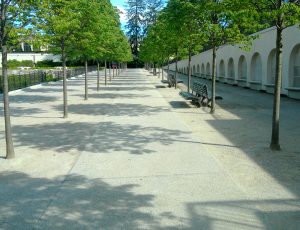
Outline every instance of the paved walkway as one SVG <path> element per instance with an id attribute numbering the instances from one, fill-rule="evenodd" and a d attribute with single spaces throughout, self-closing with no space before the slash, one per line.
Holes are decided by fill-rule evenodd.
<path id="1" fill-rule="evenodd" d="M 114 80 L 107 86 L 102 85 L 100 91 L 96 92 L 96 73 L 90 73 L 89 101 L 83 101 L 84 85 L 83 77 L 69 80 L 69 119 L 62 119 L 62 109 L 61 82 L 38 86 L 12 93 L 11 98 L 13 132 L 16 152 L 16 159 L 8 161 L 0 158 L 0 229 L 197 229 L 296 229 L 300 226 L 299 175 L 299 155 L 292 152 L 270 153 L 265 142 L 259 140 L 260 125 L 265 121 L 259 119 L 270 112 L 263 110 L 263 116 L 257 114 L 256 119 L 246 128 L 251 128 L 259 122 L 257 128 L 258 145 L 254 148 L 249 147 L 250 134 L 239 132 L 246 117 L 239 116 L 250 112 L 233 113 L 229 105 L 224 109 L 221 102 L 215 116 L 211 116 L 206 110 L 193 107 L 182 100 L 174 89 L 162 88 L 158 78 L 151 76 L 145 70 L 129 70 Z M 0 122 L 1 152 L 4 146 L 4 125 Z M 276 168 L 285 174 L 278 176 L 275 172 Z M 272 161 L 270 154 L 277 156 L 278 160 Z M 299 131 L 292 130 L 297 140 Z M 242 137 L 248 135 L 248 142 Z"/>

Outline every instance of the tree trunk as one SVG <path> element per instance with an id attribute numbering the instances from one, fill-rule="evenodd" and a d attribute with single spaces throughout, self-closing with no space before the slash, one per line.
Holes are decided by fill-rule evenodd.
<path id="1" fill-rule="evenodd" d="M 100 87 L 100 65 L 98 60 L 97 62 L 97 91 L 99 91 Z"/>
<path id="2" fill-rule="evenodd" d="M 111 72 L 111 61 L 109 64 L 109 77 L 110 83 L 112 81 Z"/>
<path id="3" fill-rule="evenodd" d="M 107 62 L 105 59 L 105 87 L 107 84 Z"/>
<path id="4" fill-rule="evenodd" d="M 276 62 L 275 83 L 275 89 L 273 103 L 273 107 L 272 128 L 272 132 L 270 148 L 273 150 L 280 150 L 279 137 L 279 127 L 280 105 L 281 84 L 282 80 L 282 46 L 283 48 L 282 39 L 282 16 L 278 16 L 280 17 L 277 20 L 277 27 L 276 48 Z"/>
<path id="5" fill-rule="evenodd" d="M 176 58 L 175 73 L 175 89 L 177 89 L 177 78 L 178 64 L 178 49 L 176 52 Z"/>
<path id="6" fill-rule="evenodd" d="M 213 53 L 212 68 L 212 78 L 211 95 L 211 108 L 210 113 L 213 114 L 214 114 L 215 110 L 215 99 L 216 83 L 216 48 L 214 45 L 213 49 Z"/>
<path id="7" fill-rule="evenodd" d="M 167 79 L 169 77 L 170 63 L 169 64 L 170 60 L 170 56 L 168 54 L 168 61 L 167 74 Z"/>
<path id="8" fill-rule="evenodd" d="M 68 116 L 68 109 L 67 92 L 67 85 L 66 68 L 66 56 L 65 52 L 64 41 L 62 43 L 62 57 L 63 73 L 63 100 L 64 114 L 63 118 L 67 118 Z"/>
<path id="9" fill-rule="evenodd" d="M 186 91 L 190 92 L 191 82 L 191 52 L 189 49 L 189 53 L 188 68 L 188 88 L 187 86 L 188 90 Z"/>
<path id="10" fill-rule="evenodd" d="M 87 77 L 88 71 L 88 64 L 86 60 L 85 62 L 85 100 L 88 100 L 88 81 Z"/>
<path id="11" fill-rule="evenodd" d="M 14 147 L 13 144 L 11 127 L 10 114 L 9 102 L 8 87 L 8 83 L 7 64 L 7 49 L 6 45 L 2 45 L 2 67 L 3 87 L 3 93 L 4 113 L 5 127 L 6 147 L 6 159 L 11 159 L 15 157 Z"/>
<path id="12" fill-rule="evenodd" d="M 161 65 L 162 76 L 162 80 L 164 80 L 164 72 L 163 65 Z"/>

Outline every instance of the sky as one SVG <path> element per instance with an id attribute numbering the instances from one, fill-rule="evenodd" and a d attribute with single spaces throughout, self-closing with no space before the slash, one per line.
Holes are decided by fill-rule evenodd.
<path id="1" fill-rule="evenodd" d="M 125 0 L 110 0 L 112 4 L 113 5 L 117 7 L 118 7 L 118 9 L 123 13 L 121 14 L 120 15 L 120 19 L 122 26 L 123 29 L 126 23 L 126 17 L 125 4 Z"/>

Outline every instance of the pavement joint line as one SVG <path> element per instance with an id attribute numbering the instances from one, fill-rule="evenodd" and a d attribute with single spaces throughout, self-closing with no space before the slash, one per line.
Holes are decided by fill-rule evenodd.
<path id="1" fill-rule="evenodd" d="M 68 180 L 67 178 L 72 175 L 71 172 L 77 163 L 79 159 L 82 154 L 82 151 L 76 158 L 74 162 L 68 171 L 64 176 L 63 180 L 60 181 L 60 183 L 58 183 L 56 192 L 52 195 L 49 201 L 41 215 L 36 219 L 35 223 L 32 227 L 33 230 L 36 229 L 35 226 L 36 225 L 37 225 L 41 222 L 47 211 L 54 201 L 55 200 L 56 200 L 59 193 L 65 182 L 69 181 Z"/>
<path id="2" fill-rule="evenodd" d="M 185 177 L 190 176 L 205 175 L 220 174 L 224 174 L 220 171 L 218 172 L 206 172 L 200 173 L 202 172 L 196 173 L 190 173 L 172 174 L 166 174 L 154 175 L 142 176 L 138 176 L 120 177 L 99 177 L 96 179 L 110 180 L 127 179 L 143 179 L 154 178 L 171 177 Z M 70 181 L 72 180 L 67 180 Z"/>

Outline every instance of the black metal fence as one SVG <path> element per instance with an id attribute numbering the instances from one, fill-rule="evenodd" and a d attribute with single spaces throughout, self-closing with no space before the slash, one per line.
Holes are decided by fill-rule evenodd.
<path id="1" fill-rule="evenodd" d="M 8 77 L 8 81 L 9 91 L 13 91 L 13 90 L 25 88 L 30 86 L 39 84 L 44 82 L 57 81 L 62 80 L 63 78 L 63 74 L 61 69 L 57 69 L 53 70 L 43 70 L 21 71 L 16 72 L 18 73 L 9 74 Z M 68 69 L 66 70 L 66 74 L 67 78 L 70 78 L 76 76 L 81 75 L 85 73 L 85 68 L 71 68 L 73 69 Z M 0 93 L 3 93 L 3 80 L 1 75 L 0 78 L 1 82 L 0 87 Z M 98 68 L 94 66 L 92 66 L 88 68 L 88 72 L 94 71 Z"/>

